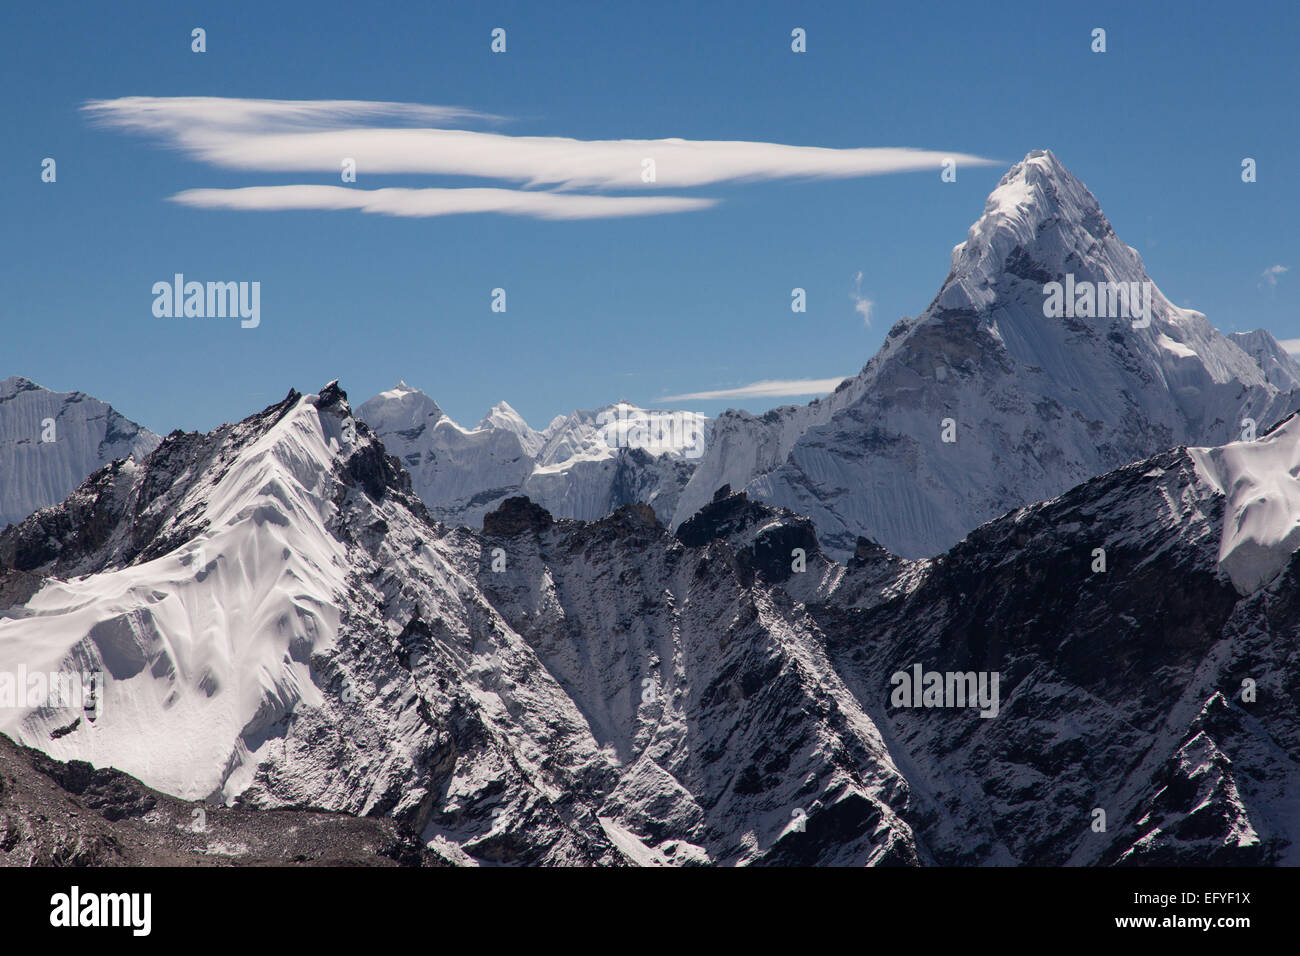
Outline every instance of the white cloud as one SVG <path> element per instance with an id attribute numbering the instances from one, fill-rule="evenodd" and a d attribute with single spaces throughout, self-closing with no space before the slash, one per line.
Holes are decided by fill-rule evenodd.
<path id="1" fill-rule="evenodd" d="M 480 177 L 562 189 L 656 189 L 791 178 L 842 178 L 939 169 L 942 160 L 952 158 L 962 165 L 988 165 L 996 162 L 969 155 L 904 148 L 828 148 L 739 141 L 690 141 L 681 139 L 589 141 L 549 136 L 518 136 L 460 129 L 357 126 L 358 120 L 395 119 L 404 122 L 443 123 L 463 118 L 495 119 L 457 108 L 357 101 L 291 101 L 196 98 L 130 97 L 90 102 L 83 108 L 103 124 L 155 134 L 194 159 L 228 169 L 273 172 L 339 172 L 342 157 L 356 159 L 358 175 L 415 174 Z M 656 182 L 642 182 L 642 160 L 655 160 Z"/>
<path id="2" fill-rule="evenodd" d="M 860 269 L 854 276 L 854 288 L 849 297 L 853 300 L 855 311 L 862 315 L 865 325 L 869 327 L 874 306 L 874 301 L 861 295 L 861 285 L 863 273 Z"/>
<path id="3" fill-rule="evenodd" d="M 1271 287 L 1276 287 L 1279 276 L 1289 271 L 1288 267 L 1281 265 L 1275 265 L 1266 269 L 1262 274 L 1264 281 Z"/>
<path id="4" fill-rule="evenodd" d="M 600 196 L 490 188 L 385 188 L 370 190 L 322 185 L 285 185 L 216 189 L 190 189 L 170 197 L 174 201 L 191 207 L 248 211 L 356 209 L 367 213 L 408 217 L 426 217 L 473 213 L 497 213 L 521 215 L 548 220 L 574 220 L 674 213 L 710 207 L 717 201 L 711 199 L 658 196 Z"/>
<path id="5" fill-rule="evenodd" d="M 825 394 L 833 391 L 846 378 L 835 378 L 795 380 L 765 380 L 736 388 L 698 392 L 668 396 L 659 401 L 666 402 L 804 396 Z"/>
<path id="6" fill-rule="evenodd" d="M 1283 339 L 1278 342 L 1287 353 L 1294 355 L 1300 355 L 1300 339 Z"/>
<path id="7" fill-rule="evenodd" d="M 463 108 L 379 101 L 339 100 L 278 100 L 211 97 L 138 97 L 88 101 L 82 109 L 103 125 L 164 135 L 182 136 L 188 131 L 207 129 L 250 133 L 272 129 L 314 128 L 319 129 L 343 126 L 361 121 L 383 119 L 409 124 L 449 123 L 466 120 L 499 121 L 503 118 Z"/>

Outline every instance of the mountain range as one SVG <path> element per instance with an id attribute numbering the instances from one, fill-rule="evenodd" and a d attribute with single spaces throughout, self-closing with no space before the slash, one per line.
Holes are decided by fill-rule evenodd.
<path id="1" fill-rule="evenodd" d="M 401 384 L 353 410 L 337 381 L 205 434 L 176 432 L 94 469 L 72 492 L 0 532 L 0 673 L 98 674 L 85 709 L 0 700 L 0 730 L 28 749 L 0 747 L 0 849 L 14 860 L 103 859 L 35 826 L 36 793 L 129 819 L 120 837 L 140 859 L 210 852 L 201 841 L 162 839 L 189 806 L 242 815 L 276 809 L 341 833 L 303 852 L 322 859 L 367 854 L 380 863 L 603 865 L 1162 865 L 1300 863 L 1300 676 L 1294 640 L 1300 618 L 1300 417 L 1291 415 L 1300 368 L 1266 331 L 1226 337 L 1151 286 L 1136 252 L 1119 241 L 1091 195 L 1049 152 L 1035 151 L 1006 175 L 960 247 L 939 295 L 919 318 L 901 320 L 863 372 L 817 403 L 711 420 L 676 412 L 671 440 L 645 441 L 653 412 L 622 403 L 557 419 L 538 432 L 502 403 L 472 430 L 455 425 L 425 394 Z M 1141 315 L 1049 314 L 1051 291 L 1111 285 L 1151 290 Z M 250 832 L 246 857 L 274 856 L 275 832 Z M 382 829 L 346 829 L 357 817 L 383 820 Z"/>
<path id="2" fill-rule="evenodd" d="M 411 474 L 415 491 L 437 518 L 448 523 L 480 527 L 484 515 L 509 497 L 524 494 L 558 516 L 592 521 L 627 503 L 648 503 L 666 521 L 675 513 L 678 498 L 708 440 L 710 419 L 695 412 L 648 411 L 625 402 L 557 417 L 542 431 L 533 430 L 505 401 L 495 405 L 473 430 L 456 425 L 426 394 L 403 383 L 364 402 L 359 413 Z"/>
<path id="3" fill-rule="evenodd" d="M 629 505 L 595 522 L 557 520 L 523 496 L 505 501 L 477 531 L 439 524 L 412 492 L 409 478 L 332 384 L 207 435 L 171 435 L 143 462 L 119 461 L 98 471 L 67 500 L 0 534 L 0 670 L 104 673 L 98 719 L 51 707 L 10 710 L 4 731 L 55 758 L 120 769 L 167 795 L 244 809 L 292 808 L 391 818 L 441 862 L 562 864 L 1294 862 L 1300 728 L 1293 650 L 1295 573 L 1289 504 L 1300 447 L 1300 418 L 1251 443 L 1161 453 L 985 525 L 943 556 L 911 562 L 867 545 L 845 565 L 824 556 L 809 520 L 724 490 L 673 535 L 646 505 Z M 939 672 L 998 673 L 1000 697 L 992 720 L 971 707 L 896 707 L 890 676 L 919 666 Z M 1249 577 L 1235 581 L 1236 553 L 1252 555 Z M 1248 511 L 1289 520 L 1242 522 Z"/>

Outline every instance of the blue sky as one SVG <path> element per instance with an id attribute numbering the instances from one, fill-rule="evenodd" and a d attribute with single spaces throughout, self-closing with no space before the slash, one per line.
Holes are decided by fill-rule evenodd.
<path id="1" fill-rule="evenodd" d="M 856 373 L 897 318 L 924 310 L 947 273 L 948 259 L 1005 169 L 1032 148 L 1049 147 L 1098 197 L 1120 236 L 1139 250 L 1164 294 L 1228 331 L 1264 326 L 1281 339 L 1300 338 L 1295 37 L 1300 20 L 1295 4 L 1049 4 L 656 3 L 277 4 L 274 13 L 255 3 L 13 6 L 0 47 L 5 96 L 0 377 L 20 373 L 52 388 L 86 390 L 156 431 L 207 428 L 338 377 L 356 404 L 401 379 L 423 389 L 465 425 L 504 398 L 538 428 L 555 415 L 624 398 L 652 407 L 665 397 L 775 380 L 827 379 Z M 937 168 L 880 175 L 656 186 L 651 194 L 716 200 L 708 209 L 667 214 L 555 220 L 497 213 L 403 217 L 347 210 L 237 211 L 183 205 L 168 198 L 189 190 L 296 184 L 342 185 L 337 172 L 227 169 L 150 136 L 91 122 L 84 104 L 123 97 L 350 100 L 449 106 L 498 117 L 437 124 L 512 137 L 727 140 L 845 149 L 901 147 L 990 158 L 995 165 L 959 167 L 957 183 L 941 183 Z M 189 279 L 261 282 L 261 325 L 242 330 L 237 320 L 155 318 L 151 286 L 180 271 Z M 521 183 L 456 174 L 373 174 L 360 167 L 354 189 L 467 187 L 539 190 Z M 714 415 L 728 405 L 756 411 L 804 397 L 674 403 Z M 564 193 L 620 196 L 644 190 L 573 186 Z M 790 289 L 807 289 L 808 312 L 790 312 Z M 507 29 L 507 53 L 490 53 L 492 28 Z M 1258 182 L 1240 182 L 1244 156 L 1258 160 Z M 1090 52 L 1092 28 L 1107 29 L 1107 53 Z M 207 53 L 191 53 L 191 28 L 206 29 Z M 807 53 L 790 51 L 792 28 L 807 30 Z M 57 182 L 41 182 L 41 160 L 56 158 Z M 495 287 L 507 289 L 507 312 L 489 310 Z M 852 298 L 858 292 L 872 303 L 869 325 Z"/>

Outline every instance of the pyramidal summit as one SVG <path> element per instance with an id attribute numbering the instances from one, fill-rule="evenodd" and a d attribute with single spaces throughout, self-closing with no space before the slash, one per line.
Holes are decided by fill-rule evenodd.
<path id="1" fill-rule="evenodd" d="M 685 522 L 723 485 L 811 518 L 827 551 L 846 559 L 863 537 L 903 557 L 932 556 L 952 546 L 980 524 L 1007 511 L 1058 495 L 1083 480 L 1176 445 L 1218 445 L 1264 430 L 1295 409 L 1300 398 L 1300 367 L 1265 330 L 1225 337 L 1199 312 L 1174 306 L 1149 277 L 1137 251 L 1119 239 L 1092 193 L 1048 150 L 1034 150 L 1008 171 L 988 198 L 982 215 L 952 252 L 950 269 L 933 301 L 918 317 L 900 319 L 864 369 L 825 398 L 758 416 L 731 410 L 715 419 L 708 449 L 679 498 L 672 524 Z"/>

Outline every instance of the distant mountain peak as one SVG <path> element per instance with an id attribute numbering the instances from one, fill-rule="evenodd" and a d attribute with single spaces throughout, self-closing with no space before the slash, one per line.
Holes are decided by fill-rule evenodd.
<path id="1" fill-rule="evenodd" d="M 395 388 L 379 393 L 361 406 L 358 414 L 376 429 L 382 424 L 385 429 L 391 431 L 408 431 L 433 426 L 447 417 L 435 401 L 419 389 L 412 388 L 402 381 Z"/>
<path id="2" fill-rule="evenodd" d="M 481 419 L 478 427 L 506 427 L 514 429 L 521 426 L 531 431 L 524 418 L 507 402 L 503 400 L 493 405 L 485 416 Z"/>
<path id="3" fill-rule="evenodd" d="M 705 416 L 689 412 L 647 411 L 624 399 L 616 403 L 556 416 L 544 430 L 533 429 L 507 401 L 497 402 L 474 428 L 465 428 L 444 417 L 434 421 L 426 415 L 433 401 L 417 390 L 397 388 L 379 394 L 362 405 L 359 414 L 411 472 L 414 488 L 437 518 L 449 524 L 475 526 L 508 497 L 525 495 L 560 518 L 600 519 L 625 504 L 650 504 L 662 520 L 667 521 L 708 437 L 710 422 Z"/>
<path id="4" fill-rule="evenodd" d="M 113 460 L 131 455 L 142 458 L 156 447 L 160 437 L 121 415 L 109 405 L 79 391 L 55 392 L 21 376 L 14 376 L 0 381 L 0 529 L 10 522 L 17 523 L 36 510 L 58 504 L 90 474 Z"/>

